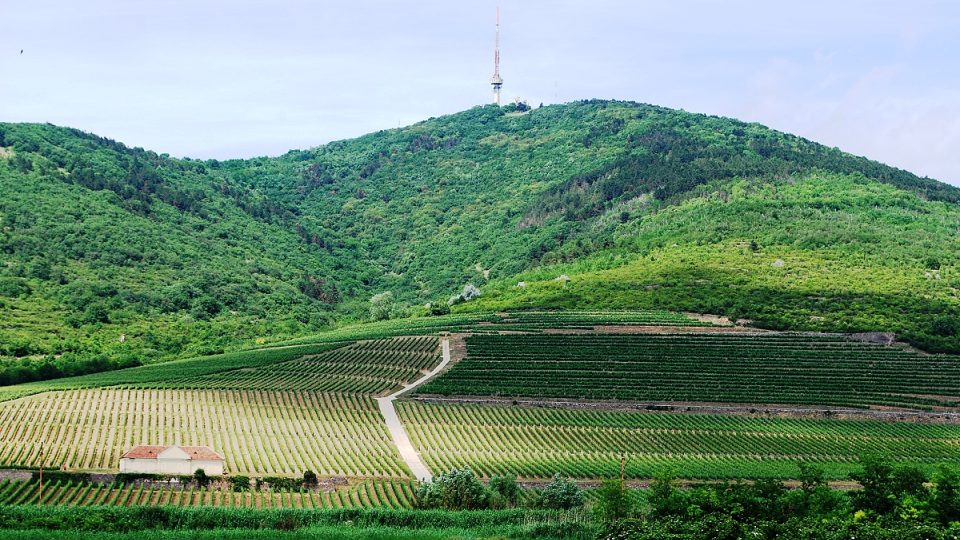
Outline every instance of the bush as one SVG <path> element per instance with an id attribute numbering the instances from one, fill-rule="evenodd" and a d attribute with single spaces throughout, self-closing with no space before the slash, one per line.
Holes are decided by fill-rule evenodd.
<path id="1" fill-rule="evenodd" d="M 448 300 L 447 305 L 452 306 L 468 301 L 481 296 L 480 290 L 472 284 L 468 283 L 463 288 L 462 292 L 453 296 Z"/>
<path id="2" fill-rule="evenodd" d="M 895 509 L 899 501 L 907 496 L 915 497 L 925 493 L 926 476 L 917 468 L 908 466 L 894 467 L 887 460 L 874 456 L 862 456 L 861 461 L 863 470 L 850 474 L 850 478 L 862 484 L 862 489 L 853 494 L 853 501 L 857 509 L 874 512 L 881 515 L 888 514 Z"/>
<path id="3" fill-rule="evenodd" d="M 620 480 L 609 479 L 604 481 L 598 491 L 599 496 L 596 505 L 596 512 L 601 521 L 605 523 L 609 523 L 625 519 L 632 514 L 632 510 L 630 501 L 627 496 L 625 483 Z"/>
<path id="4" fill-rule="evenodd" d="M 578 507 L 584 505 L 584 496 L 582 492 L 575 482 L 568 478 L 564 477 L 557 473 L 554 476 L 552 481 L 540 492 L 537 503 L 538 506 L 545 509 L 550 509 L 563 510 Z"/>
<path id="5" fill-rule="evenodd" d="M 449 306 L 441 302 L 434 302 L 430 304 L 429 311 L 430 315 L 435 316 L 449 315 L 451 311 Z"/>
<path id="6" fill-rule="evenodd" d="M 195 470 L 193 475 L 193 479 L 199 487 L 205 487 L 209 484 L 210 479 L 206 473 L 201 467 Z"/>
<path id="7" fill-rule="evenodd" d="M 370 319 L 374 321 L 389 320 L 396 307 L 396 303 L 392 292 L 389 291 L 377 294 L 371 297 L 369 301 L 369 307 Z"/>
<path id="8" fill-rule="evenodd" d="M 960 521 L 960 476 L 955 469 L 945 466 L 941 466 L 934 478 L 935 488 L 931 500 L 931 506 L 942 524 L 947 524 Z"/>
<path id="9" fill-rule="evenodd" d="M 285 490 L 292 491 L 299 490 L 303 483 L 303 479 L 298 479 L 274 476 L 270 476 L 257 480 L 257 484 L 258 490 L 262 483 L 267 483 L 272 490 Z"/>
<path id="10" fill-rule="evenodd" d="M 318 479 L 317 474 L 310 470 L 306 470 L 303 475 L 303 478 L 302 482 L 304 486 L 315 487 L 318 483 Z"/>
<path id="11" fill-rule="evenodd" d="M 520 493 L 520 489 L 517 483 L 515 475 L 495 475 L 490 479 L 489 486 L 490 490 L 503 500 L 508 506 L 515 506 L 519 500 Z"/>
<path id="12" fill-rule="evenodd" d="M 238 492 L 242 492 L 248 490 L 250 486 L 250 480 L 249 476 L 239 475 L 230 478 L 231 487 L 233 491 Z"/>
<path id="13" fill-rule="evenodd" d="M 438 477 L 431 482 L 421 484 L 416 493 L 418 507 L 426 509 L 471 510 L 488 508 L 490 503 L 490 493 L 468 466 L 463 469 L 454 469 L 449 472 Z"/>

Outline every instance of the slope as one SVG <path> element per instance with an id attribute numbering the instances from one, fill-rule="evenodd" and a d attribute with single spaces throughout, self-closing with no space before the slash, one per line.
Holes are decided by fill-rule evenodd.
<path id="1" fill-rule="evenodd" d="M 325 325 L 330 306 L 301 292 L 306 269 L 323 269 L 325 262 L 290 231 L 260 219 L 244 210 L 245 199 L 224 196 L 218 189 L 219 178 L 197 162 L 177 161 L 77 132 L 49 126 L 0 124 L 6 158 L 0 160 L 0 354 L 0 384 L 59 375 L 68 375 L 192 354 L 216 352 L 254 342 L 263 335 L 293 335 Z"/>
<path id="2" fill-rule="evenodd" d="M 486 298 L 457 308 L 476 311 L 505 307 L 656 307 L 721 313 L 778 328 L 898 331 L 916 344 L 938 350 L 960 350 L 955 280 L 959 189 L 757 125 L 634 103 L 589 101 L 525 110 L 487 106 L 278 157 L 220 162 L 169 158 L 75 130 L 42 125 L 0 123 L 0 362 L 6 383 L 224 350 L 311 333 L 332 324 L 368 318 L 368 298 L 389 290 L 372 316 L 383 318 L 425 314 L 424 302 L 443 312 L 448 298 L 468 282 L 484 287 Z M 550 281 L 562 272 L 575 276 L 574 287 Z M 512 287 L 521 279 L 532 283 L 522 291 Z"/>

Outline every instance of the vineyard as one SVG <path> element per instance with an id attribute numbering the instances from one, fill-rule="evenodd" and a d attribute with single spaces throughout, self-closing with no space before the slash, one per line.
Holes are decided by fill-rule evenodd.
<path id="1" fill-rule="evenodd" d="M 766 419 L 737 416 L 615 412 L 477 405 L 438 405 L 404 401 L 397 407 L 416 448 L 433 471 L 469 466 L 484 476 L 507 473 L 532 478 L 543 478 L 559 472 L 578 478 L 612 477 L 619 474 L 620 455 L 627 454 L 626 475 L 632 478 L 649 478 L 662 471 L 671 470 L 684 478 L 796 478 L 799 461 L 816 463 L 832 478 L 843 478 L 856 467 L 859 454 L 874 453 L 931 470 L 938 464 L 960 460 L 960 426 L 860 421 L 792 419 Z"/>
<path id="2" fill-rule="evenodd" d="M 858 407 L 887 406 L 910 408 L 955 407 L 960 399 L 960 358 L 952 356 L 926 355 L 903 348 L 857 342 L 842 337 L 771 333 L 750 335 L 718 334 L 550 335 L 476 335 L 466 338 L 468 356 L 439 378 L 421 387 L 421 394 L 556 397 L 642 401 L 678 401 L 809 404 Z"/>
<path id="3" fill-rule="evenodd" d="M 124 385 L 157 385 L 176 378 L 199 377 L 209 374 L 232 370 L 254 368 L 287 361 L 309 355 L 315 355 L 344 345 L 344 343 L 335 342 L 292 347 L 253 350 L 186 359 L 76 377 L 29 383 L 6 387 L 0 387 L 0 401 L 51 390 L 64 390 Z"/>
<path id="4" fill-rule="evenodd" d="M 368 340 L 402 336 L 448 333 L 483 333 L 507 330 L 512 331 L 539 332 L 546 329 L 591 329 L 595 326 L 623 325 L 636 326 L 679 326 L 702 327 L 711 325 L 680 313 L 657 310 L 600 311 L 517 311 L 477 314 L 457 314 L 433 317 L 425 317 L 375 322 L 344 327 L 317 335 L 283 342 L 284 345 Z"/>
<path id="5" fill-rule="evenodd" d="M 0 403 L 0 466 L 37 467 L 40 463 L 40 442 L 44 443 L 46 467 L 74 470 L 115 471 L 121 454 L 136 444 L 172 444 L 212 446 L 227 457 L 226 468 L 231 474 L 268 475 L 300 475 L 307 469 L 322 475 L 361 477 L 407 477 L 409 473 L 393 445 L 373 399 L 365 396 L 279 391 L 120 389 L 57 391 Z"/>
<path id="6" fill-rule="evenodd" d="M 411 508 L 415 499 L 413 481 L 368 480 L 334 491 L 292 490 L 248 490 L 240 492 L 201 488 L 148 487 L 137 485 L 116 485 L 85 482 L 57 481 L 45 484 L 42 503 L 40 503 L 39 482 L 0 481 L 0 504 L 40 504 L 51 506 L 93 506 L 100 505 L 123 506 L 137 506 L 160 505 L 265 508 Z"/>
<path id="7" fill-rule="evenodd" d="M 392 391 L 418 377 L 440 362 L 438 339 L 431 337 L 407 337 L 360 342 L 319 354 L 259 367 L 239 369 L 195 377 L 177 378 L 153 384 L 169 388 L 199 388 L 265 390 L 304 390 L 330 392 L 379 394 Z"/>
<path id="8" fill-rule="evenodd" d="M 653 310 L 639 310 L 635 311 L 518 311 L 502 313 L 496 323 L 501 329 L 524 330 L 565 329 L 591 329 L 595 326 L 621 325 L 634 326 L 680 326 L 701 327 L 712 326 L 711 323 L 700 321 L 679 313 Z"/>

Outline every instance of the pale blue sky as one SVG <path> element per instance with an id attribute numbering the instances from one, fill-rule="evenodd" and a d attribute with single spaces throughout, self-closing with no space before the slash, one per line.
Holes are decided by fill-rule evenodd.
<path id="1" fill-rule="evenodd" d="M 650 1 L 376 1 L 318 2 L 86 1 L 0 0 L 0 121 L 39 121 L 71 126 L 171 155 L 212 158 L 272 155 L 462 110 L 490 100 L 494 8 L 499 3 L 502 15 L 502 69 L 505 98 L 523 97 L 534 105 L 586 98 L 626 99 L 755 121 L 960 186 L 960 2 L 940 1 Z"/>

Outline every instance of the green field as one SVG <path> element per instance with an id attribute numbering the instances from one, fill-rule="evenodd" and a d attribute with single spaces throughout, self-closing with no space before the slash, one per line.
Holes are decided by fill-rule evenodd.
<path id="1" fill-rule="evenodd" d="M 842 420 L 764 419 L 739 416 L 617 412 L 479 405 L 442 405 L 403 401 L 398 409 L 416 448 L 432 469 L 442 471 L 468 466 L 484 476 L 507 473 L 532 478 L 546 478 L 558 472 L 577 478 L 613 477 L 619 475 L 621 455 L 627 456 L 626 475 L 632 478 L 648 478 L 668 470 L 683 478 L 715 479 L 756 478 L 797 478 L 799 462 L 810 462 L 822 467 L 830 478 L 841 479 L 858 467 L 858 455 L 868 453 L 888 456 L 898 462 L 914 464 L 928 471 L 940 463 L 954 463 L 960 460 L 960 426 Z"/>
<path id="2" fill-rule="evenodd" d="M 518 396 L 644 401 L 772 403 L 859 407 L 886 406 L 914 408 L 955 407 L 960 400 L 960 357 L 922 354 L 901 347 L 870 344 L 835 336 L 768 333 L 753 335 L 723 334 L 562 335 L 476 335 L 466 338 L 468 356 L 441 376 L 420 388 L 420 394 Z"/>
<path id="3" fill-rule="evenodd" d="M 329 392 L 377 394 L 392 391 L 417 378 L 440 362 L 438 339 L 431 337 L 385 339 L 360 342 L 330 351 L 264 366 L 238 369 L 194 377 L 174 378 L 154 385 L 176 388 L 242 389 L 257 390 L 305 390 Z"/>
<path id="4" fill-rule="evenodd" d="M 0 388 L 0 401 L 51 390 L 66 390 L 115 386 L 162 386 L 173 380 L 181 378 L 197 377 L 234 370 L 256 368 L 320 353 L 342 346 L 344 342 L 333 342 L 299 346 L 258 349 L 160 363 L 144 366 L 75 377 L 28 383 Z"/>
<path id="5" fill-rule="evenodd" d="M 38 482 L 26 482 L 6 481 L 0 482 L 0 505 L 29 504 L 51 506 L 154 506 L 159 505 L 182 506 L 206 506 L 236 508 L 411 508 L 415 501 L 413 481 L 392 481 L 370 480 L 332 491 L 296 490 L 247 490 L 242 492 L 218 489 L 163 487 L 145 487 L 133 485 L 116 485 L 56 480 L 45 484 L 41 501 Z"/>
<path id="6" fill-rule="evenodd" d="M 9 467 L 37 467 L 40 463 L 40 443 L 44 443 L 46 467 L 90 471 L 116 471 L 121 453 L 138 444 L 208 445 L 226 456 L 226 468 L 231 474 L 300 476 L 307 469 L 321 475 L 406 478 L 409 474 L 391 441 L 373 398 L 360 395 L 289 391 L 122 389 L 92 389 L 46 393 L 0 404 L 0 464 Z"/>

